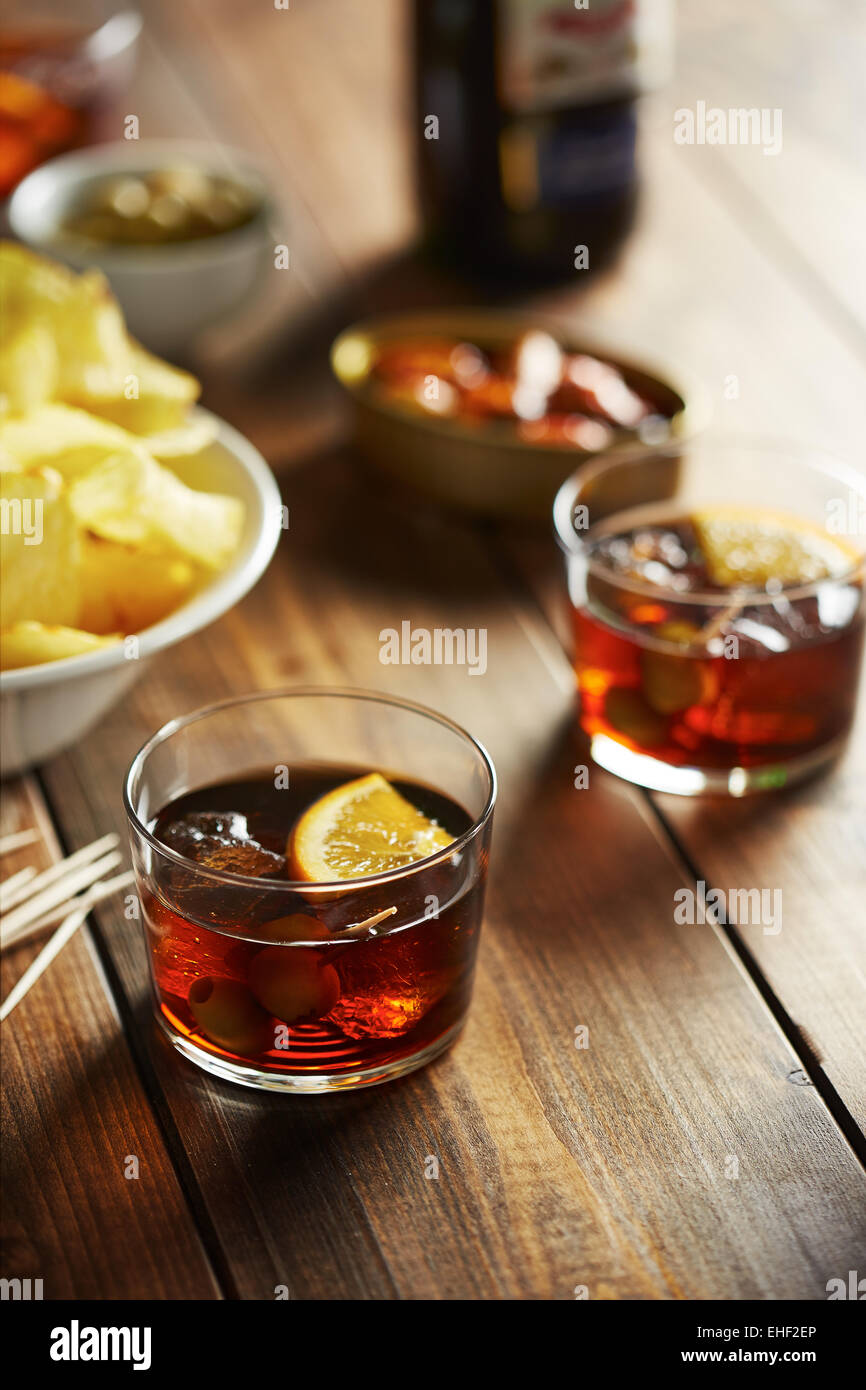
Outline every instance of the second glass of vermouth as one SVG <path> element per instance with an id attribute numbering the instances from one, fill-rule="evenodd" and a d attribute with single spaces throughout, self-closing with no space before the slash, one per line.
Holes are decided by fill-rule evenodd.
<path id="1" fill-rule="evenodd" d="M 555 528 L 566 559 L 581 726 L 595 761 L 628 780 L 658 790 L 684 794 L 740 795 L 787 786 L 826 767 L 843 749 L 854 719 L 862 661 L 866 582 L 866 478 L 843 463 L 793 446 L 771 448 L 748 443 L 695 443 L 620 453 L 580 469 L 562 488 L 555 503 Z"/>

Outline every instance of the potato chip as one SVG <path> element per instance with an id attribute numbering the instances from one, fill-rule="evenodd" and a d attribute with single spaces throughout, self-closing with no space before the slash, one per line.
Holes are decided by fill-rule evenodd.
<path id="1" fill-rule="evenodd" d="M 21 471 L 0 473 L 0 626 L 5 628 L 23 620 L 77 624 L 80 604 L 79 556 L 80 546 L 78 529 L 60 476 L 49 468 L 27 472 Z"/>
<path id="2" fill-rule="evenodd" d="M 72 271 L 32 252 L 15 242 L 1 241 L 0 246 L 0 300 L 4 307 L 4 315 L 17 315 L 24 312 L 30 322 L 46 315 L 51 318 L 57 306 L 63 303 L 71 294 L 77 277 Z"/>
<path id="3" fill-rule="evenodd" d="M 79 620 L 81 626 L 96 634 L 135 633 L 161 620 L 189 599 L 201 581 L 202 572 L 188 560 L 163 553 L 148 553 L 87 533 L 82 543 L 82 599 Z"/>
<path id="4" fill-rule="evenodd" d="M 79 409 L 60 404 L 46 404 L 20 418 L 9 418 L 0 424 L 0 449 L 16 460 L 19 467 L 50 465 L 69 481 L 101 463 L 109 453 L 135 446 L 134 438 L 119 427 Z"/>
<path id="5" fill-rule="evenodd" d="M 182 425 L 156 433 L 141 436 L 140 441 L 150 454 L 159 461 L 177 461 L 199 454 L 215 440 L 217 433 L 217 425 L 214 418 L 198 414 Z"/>
<path id="6" fill-rule="evenodd" d="M 73 400 L 80 395 L 112 396 L 121 394 L 131 367 L 132 351 L 121 312 L 102 273 L 94 270 L 79 276 L 12 243 L 0 243 L 0 293 L 6 333 L 19 332 L 23 326 L 39 326 L 49 332 L 57 352 L 56 397 Z"/>
<path id="7" fill-rule="evenodd" d="M 55 334 L 60 364 L 57 397 L 75 404 L 96 397 L 121 395 L 132 371 L 132 354 L 121 310 L 104 276 L 99 271 L 88 271 L 77 279 L 73 292 L 55 314 Z"/>
<path id="8" fill-rule="evenodd" d="M 243 506 L 236 498 L 193 490 L 147 455 L 144 449 L 118 451 L 70 484 L 69 495 L 73 511 L 81 525 L 112 541 L 154 549 L 172 549 L 212 570 L 224 566 L 238 547 L 243 521 Z"/>
<path id="9" fill-rule="evenodd" d="M 121 310 L 102 272 L 92 269 L 79 276 L 12 243 L 0 241 L 0 302 L 3 306 L 4 336 L 12 342 L 19 333 L 39 328 L 50 337 L 56 351 L 50 396 L 111 420 L 137 434 L 151 434 L 179 428 L 201 391 L 194 375 L 165 363 L 128 337 Z M 0 372 L 0 392 L 18 398 L 20 386 L 12 393 Z M 25 400 L 19 408 L 27 411 L 35 401 Z M 19 381 L 13 362 L 10 381 Z M 50 398 L 40 391 L 38 399 Z"/>
<path id="10" fill-rule="evenodd" d="M 197 455 L 214 441 L 217 430 L 215 418 L 204 415 L 196 416 L 173 429 L 152 435 L 138 436 L 111 422 L 79 408 L 57 403 L 37 403 L 24 416 L 9 415 L 4 419 L 0 409 L 0 456 L 11 460 L 5 465 L 21 467 L 48 462 L 71 479 L 98 463 L 112 450 L 141 446 L 156 459 L 174 462 Z"/>
<path id="11" fill-rule="evenodd" d="M 190 407 L 200 395 L 199 384 L 195 377 L 158 359 L 136 343 L 131 342 L 128 369 L 119 390 L 100 391 L 95 389 L 81 390 L 63 397 L 138 435 L 145 435 L 176 429 L 184 424 Z"/>
<path id="12" fill-rule="evenodd" d="M 244 510 L 238 499 L 192 490 L 150 456 L 141 441 L 119 426 L 72 407 L 54 404 L 41 407 L 27 416 L 0 423 L 0 447 L 24 468 L 47 464 L 61 473 L 69 486 L 72 509 L 80 524 L 104 537 L 124 544 L 176 550 L 213 570 L 225 564 L 238 545 Z"/>
<path id="13" fill-rule="evenodd" d="M 16 332 L 13 326 L 4 323 L 4 341 L 0 349 L 0 418 L 8 414 L 22 414 L 32 410 L 52 399 L 56 392 L 59 372 L 59 362 L 57 350 L 50 329 L 42 323 L 22 324 Z"/>
<path id="14" fill-rule="evenodd" d="M 51 662 L 65 658 L 87 654 L 115 644 L 120 640 L 120 636 L 100 636 L 75 628 L 63 626 L 51 626 L 38 622 L 24 621 L 7 628 L 0 628 L 0 665 L 5 669 L 13 669 Z"/>

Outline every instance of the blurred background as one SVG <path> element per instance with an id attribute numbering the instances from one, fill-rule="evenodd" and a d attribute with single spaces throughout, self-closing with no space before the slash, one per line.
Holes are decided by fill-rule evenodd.
<path id="1" fill-rule="evenodd" d="M 819 15 L 802 0 L 769 0 L 758 9 L 742 0 L 718 8 L 690 0 L 598 0 L 592 4 L 382 0 L 274 0 L 149 0 L 135 11 L 92 0 L 26 2 L 5 11 L 0 82 L 0 179 L 7 194 L 35 165 L 69 148 L 110 141 L 175 140 L 231 148 L 261 172 L 267 205 L 267 245 L 287 251 L 279 273 L 267 274 L 207 333 L 170 347 L 204 374 L 205 399 L 218 392 L 222 413 L 246 430 L 278 471 L 303 459 L 343 428 L 345 406 L 327 371 L 327 347 L 336 332 L 355 319 L 389 310 L 496 301 L 529 306 L 653 365 L 685 365 L 702 384 L 715 422 L 726 428 L 799 434 L 844 448 L 862 436 L 862 395 L 851 374 L 862 351 L 866 297 L 861 252 L 865 176 L 858 146 L 863 117 L 864 25 L 855 0 L 828 0 Z M 781 146 L 677 142 L 677 112 L 714 108 L 779 113 Z M 44 239 L 28 207 L 25 235 Z"/>

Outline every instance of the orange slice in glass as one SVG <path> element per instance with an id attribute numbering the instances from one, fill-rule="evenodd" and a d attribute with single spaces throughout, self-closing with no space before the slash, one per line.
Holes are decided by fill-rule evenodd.
<path id="1" fill-rule="evenodd" d="M 287 846 L 291 877 L 296 880 L 315 882 L 350 880 L 404 867 L 433 854 L 453 843 L 453 837 L 409 802 L 380 773 L 372 773 L 335 788 L 308 807 L 296 823 Z"/>
<path id="2" fill-rule="evenodd" d="M 708 575 L 713 583 L 733 589 L 765 590 L 772 581 L 789 588 L 847 574 L 859 560 L 858 552 L 843 539 L 800 517 L 769 509 L 718 506 L 698 510 L 690 516 L 706 561 Z"/>

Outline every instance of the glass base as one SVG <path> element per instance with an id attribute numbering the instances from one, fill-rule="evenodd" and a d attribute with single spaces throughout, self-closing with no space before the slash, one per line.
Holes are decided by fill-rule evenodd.
<path id="1" fill-rule="evenodd" d="M 456 1039 L 463 1026 L 463 1018 L 420 1052 L 378 1066 L 349 1072 L 296 1074 L 268 1071 L 234 1063 L 200 1049 L 186 1037 L 174 1031 L 160 1015 L 156 1020 L 174 1048 L 197 1066 L 215 1076 L 252 1089 L 297 1094 L 311 1094 L 351 1090 L 383 1084 L 422 1067 L 446 1050 Z"/>
<path id="2" fill-rule="evenodd" d="M 604 734 L 594 734 L 589 742 L 592 759 L 606 770 L 634 784 L 658 791 L 687 796 L 710 795 L 740 797 L 776 790 L 793 785 L 821 771 L 838 757 L 845 746 L 846 738 L 841 737 L 799 758 L 752 767 L 734 766 L 728 769 L 676 766 L 634 751 Z"/>

